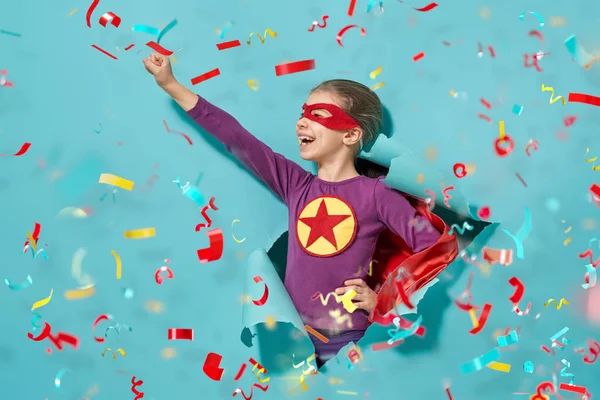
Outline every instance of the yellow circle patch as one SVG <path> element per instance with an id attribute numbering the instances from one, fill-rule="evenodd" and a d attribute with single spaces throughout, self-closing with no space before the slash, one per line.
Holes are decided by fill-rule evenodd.
<path id="1" fill-rule="evenodd" d="M 299 215 L 297 223 L 297 235 L 298 241 L 303 250 L 314 256 L 321 257 L 330 257 L 338 254 L 345 250 L 352 242 L 355 238 L 357 227 L 356 215 L 350 205 L 341 199 L 333 196 L 321 196 L 309 202 L 302 210 Z"/>

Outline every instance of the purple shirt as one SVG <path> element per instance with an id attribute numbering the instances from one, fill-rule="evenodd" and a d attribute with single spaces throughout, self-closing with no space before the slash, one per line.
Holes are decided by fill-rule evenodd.
<path id="1" fill-rule="evenodd" d="M 369 326 L 368 314 L 359 309 L 349 314 L 334 295 L 327 296 L 337 288 L 344 286 L 344 281 L 359 278 L 367 281 L 369 266 L 379 234 L 387 228 L 403 239 L 413 252 L 418 252 L 434 244 L 440 238 L 440 233 L 420 223 L 418 232 L 414 223 L 409 224 L 417 215 L 415 210 L 401 193 L 390 188 L 379 179 L 360 176 L 338 182 L 323 181 L 300 166 L 277 153 L 246 130 L 230 115 L 199 96 L 196 106 L 188 112 L 195 122 L 217 139 L 253 173 L 263 181 L 288 207 L 289 236 L 285 286 L 304 323 L 316 329 L 325 329 L 330 332 L 363 331 Z M 320 298 L 312 299 L 318 291 L 328 303 L 323 305 Z"/>

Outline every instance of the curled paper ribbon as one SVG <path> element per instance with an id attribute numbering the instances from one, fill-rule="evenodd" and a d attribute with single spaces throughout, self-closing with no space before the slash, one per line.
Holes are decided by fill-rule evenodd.
<path id="1" fill-rule="evenodd" d="M 589 264 L 585 265 L 587 272 L 587 276 L 586 283 L 581 286 L 585 289 L 589 289 L 595 287 L 597 282 L 597 273 L 595 268 L 594 268 L 592 264 Z"/>
<path id="2" fill-rule="evenodd" d="M 172 279 L 174 278 L 174 274 L 172 270 L 168 267 L 164 266 L 161 266 L 155 273 L 155 279 L 156 283 L 160 285 L 161 284 L 163 283 L 163 279 L 161 275 L 159 275 L 163 272 L 167 272 L 167 277 L 168 279 Z"/>
<path id="3" fill-rule="evenodd" d="M 50 302 L 52 298 L 53 293 L 53 289 L 52 288 L 50 294 L 48 297 L 38 301 L 34 303 L 31 309 L 31 311 L 36 310 L 34 309 L 40 308 L 44 306 Z"/>
<path id="4" fill-rule="evenodd" d="M 525 15 L 528 14 L 532 14 L 536 16 L 538 18 L 539 22 L 539 27 L 542 28 L 545 24 L 544 18 L 538 13 L 536 12 L 531 11 L 529 12 L 525 12 L 519 15 L 519 19 L 520 21 L 524 21 Z"/>
<path id="5" fill-rule="evenodd" d="M 92 296 L 95 292 L 95 286 L 92 285 L 92 286 L 70 290 L 66 290 L 64 294 L 64 297 L 69 300 L 78 300 L 86 298 Z"/>
<path id="6" fill-rule="evenodd" d="M 476 326 L 469 331 L 470 334 L 475 335 L 479 333 L 484 327 L 487 322 L 490 313 L 492 308 L 492 304 L 485 303 L 484 305 Z"/>
<path id="7" fill-rule="evenodd" d="M 118 323 L 114 326 L 111 326 L 105 329 L 105 337 L 107 338 L 108 333 L 111 329 L 116 331 L 119 336 L 120 336 L 120 332 L 122 328 L 127 328 L 127 330 L 131 332 L 132 330 L 132 328 L 125 324 L 122 324 Z"/>
<path id="8" fill-rule="evenodd" d="M 467 169 L 464 163 L 457 163 L 455 165 L 454 163 L 453 169 L 454 175 L 458 178 L 462 178 L 466 176 L 467 174 Z"/>
<path id="9" fill-rule="evenodd" d="M 496 138 L 494 142 L 494 146 L 496 154 L 500 157 L 504 157 L 509 155 L 514 149 L 515 144 L 512 138 L 505 134 L 503 138 Z M 505 144 L 508 146 L 504 147 L 501 145 Z"/>
<path id="10" fill-rule="evenodd" d="M 390 345 L 397 341 L 406 339 L 406 338 L 415 334 L 420 327 L 422 323 L 422 317 L 420 314 L 418 318 L 408 329 L 402 330 L 401 331 L 400 320 L 397 316 L 393 322 L 397 329 L 391 329 L 387 331 L 391 338 L 386 342 Z"/>
<path id="11" fill-rule="evenodd" d="M 111 348 L 107 348 L 101 353 L 102 357 L 104 357 L 106 352 L 109 351 L 112 355 L 114 360 L 115 359 L 116 359 L 118 353 L 119 353 L 123 356 L 125 356 L 127 355 L 125 351 L 121 348 L 120 348 L 113 352 Z"/>
<path id="12" fill-rule="evenodd" d="M 107 314 L 102 314 L 95 320 L 92 326 L 92 330 L 95 331 L 97 325 L 102 321 L 107 320 L 107 321 L 112 319 L 112 316 Z M 105 337 L 96 337 L 95 335 L 94 339 L 96 342 L 101 343 L 105 341 Z"/>
<path id="13" fill-rule="evenodd" d="M 263 294 L 259 300 L 252 300 L 253 303 L 257 306 L 263 306 L 266 302 L 268 298 L 269 294 L 268 286 L 264 283 L 262 278 L 259 276 L 255 276 L 254 278 L 254 282 L 258 283 L 263 281 L 264 285 L 264 290 Z"/>
<path id="14" fill-rule="evenodd" d="M 12 284 L 11 281 L 7 278 L 5 278 L 5 283 L 8 287 L 9 289 L 14 290 L 21 290 L 30 287 L 32 283 L 32 279 L 30 275 L 27 275 L 26 279 L 21 283 L 17 284 Z"/>
<path id="15" fill-rule="evenodd" d="M 136 377 L 134 376 L 133 376 L 131 381 L 132 385 L 131 391 L 137 396 L 133 399 L 136 400 L 138 400 L 144 397 L 144 393 L 142 392 L 137 391 L 136 387 L 141 385 L 144 383 L 143 380 L 140 380 L 136 381 Z"/>
<path id="16" fill-rule="evenodd" d="M 254 32 L 250 34 L 248 40 L 247 39 L 247 44 L 250 45 L 251 43 L 251 38 L 253 35 L 258 37 L 258 38 L 261 42 L 261 44 L 264 44 L 265 40 L 266 40 L 267 34 L 272 37 L 274 38 L 277 37 L 277 33 L 272 31 L 271 29 L 267 28 L 264 33 L 262 38 L 259 33 Z"/>
<path id="17" fill-rule="evenodd" d="M 111 24 L 117 28 L 119 27 L 121 22 L 121 18 L 117 15 L 112 12 L 107 12 L 102 16 L 100 17 L 99 22 L 103 27 L 106 27 L 106 24 L 110 21 Z"/>
<path id="18" fill-rule="evenodd" d="M 232 232 L 232 236 L 235 242 L 236 241 L 237 243 L 241 243 L 245 241 L 247 239 L 245 238 L 244 238 L 240 240 L 237 239 L 233 233 Z M 237 222 L 242 222 L 238 219 L 234 219 L 231 226 L 232 226 L 233 229 L 233 225 Z"/>
<path id="19" fill-rule="evenodd" d="M 327 24 L 327 22 L 326 22 L 329 17 L 330 16 L 324 15 L 322 16 L 323 24 L 322 26 L 318 21 L 313 21 L 312 26 L 312 27 L 308 29 L 309 32 L 313 32 L 314 31 L 316 27 L 322 28 L 326 28 Z"/>
<path id="20" fill-rule="evenodd" d="M 351 29 L 354 28 L 360 28 L 360 33 L 362 36 L 366 36 L 366 30 L 363 28 L 357 25 L 348 25 L 344 27 L 338 32 L 338 33 L 336 37 L 337 43 L 342 47 L 344 47 L 342 43 L 342 39 L 346 32 Z"/>
<path id="21" fill-rule="evenodd" d="M 221 230 L 222 229 L 218 228 L 205 232 L 209 238 L 209 247 L 204 249 L 197 249 L 197 255 L 199 260 L 202 264 L 210 262 L 219 260 L 223 253 L 223 235 Z"/>
<path id="22" fill-rule="evenodd" d="M 220 381 L 224 372 L 224 369 L 220 367 L 222 356 L 216 353 L 211 352 L 207 354 L 207 355 L 202 369 L 206 376 L 215 381 Z M 241 376 L 239 372 L 234 380 L 238 380 Z M 243 368 L 241 371 L 243 374 L 243 369 L 245 369 L 246 365 L 247 364 L 243 364 Z"/>

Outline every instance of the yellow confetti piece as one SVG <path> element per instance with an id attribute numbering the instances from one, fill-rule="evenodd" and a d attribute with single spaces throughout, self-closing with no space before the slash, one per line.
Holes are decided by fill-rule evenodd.
<path id="1" fill-rule="evenodd" d="M 565 17 L 559 16 L 551 16 L 550 19 L 550 26 L 553 27 L 562 27 L 566 25 L 567 24 L 567 20 Z"/>
<path id="2" fill-rule="evenodd" d="M 53 289 L 51 289 L 50 295 L 46 298 L 38 301 L 34 303 L 31 309 L 31 311 L 36 310 L 34 309 L 40 308 L 44 306 L 50 302 L 53 294 Z"/>
<path id="3" fill-rule="evenodd" d="M 328 382 L 331 384 L 343 384 L 344 381 L 342 379 L 336 378 L 329 378 Z"/>
<path id="4" fill-rule="evenodd" d="M 260 84 L 259 80 L 252 79 L 248 79 L 250 80 L 247 80 L 247 83 L 250 88 L 255 91 L 258 91 Z"/>
<path id="5" fill-rule="evenodd" d="M 458 95 L 457 94 L 454 90 L 449 90 L 449 94 L 454 98 Z"/>
<path id="6" fill-rule="evenodd" d="M 82 209 L 77 207 L 66 207 L 59 212 L 57 216 L 69 216 L 79 218 L 84 218 L 88 216 L 86 212 Z"/>
<path id="7" fill-rule="evenodd" d="M 269 315 L 269 316 L 266 317 L 265 322 L 267 329 L 272 330 L 274 329 L 276 325 L 276 321 L 274 317 Z"/>
<path id="8" fill-rule="evenodd" d="M 499 135 L 500 139 L 504 139 L 505 135 L 504 125 L 504 121 L 499 121 Z"/>
<path id="9" fill-rule="evenodd" d="M 497 371 L 509 373 L 512 365 L 503 363 L 496 362 L 492 362 L 486 366 L 489 368 Z"/>
<path id="10" fill-rule="evenodd" d="M 113 255 L 116 261 L 116 279 L 121 279 L 122 265 L 122 263 L 120 257 L 116 251 L 115 250 L 111 250 L 111 252 Z"/>
<path id="11" fill-rule="evenodd" d="M 247 239 L 245 238 L 244 238 L 240 240 L 239 240 L 235 237 L 233 233 L 232 232 L 232 236 L 234 240 L 238 243 L 241 243 L 245 241 Z M 233 225 L 237 222 L 242 222 L 238 219 L 234 219 L 232 223 L 232 227 L 233 229 Z"/>
<path id="12" fill-rule="evenodd" d="M 171 359 L 175 357 L 176 357 L 177 353 L 175 349 L 173 348 L 163 348 L 161 351 L 161 358 L 166 359 Z"/>
<path id="13" fill-rule="evenodd" d="M 357 395 L 357 392 L 345 391 L 340 390 L 336 390 L 336 393 L 341 394 L 353 395 Z"/>
<path id="14" fill-rule="evenodd" d="M 478 322 L 474 309 L 470 309 L 472 310 L 469 310 L 469 314 L 471 318 L 472 322 L 474 328 L 478 327 Z"/>
<path id="15" fill-rule="evenodd" d="M 416 182 L 420 184 L 424 182 L 425 178 L 425 175 L 421 173 L 420 173 L 418 174 L 417 174 L 416 178 Z"/>
<path id="16" fill-rule="evenodd" d="M 33 248 L 34 251 L 38 250 L 37 249 L 37 245 L 35 240 L 30 232 L 28 230 L 27 234 L 29 242 Z"/>
<path id="17" fill-rule="evenodd" d="M 572 238 L 573 237 L 569 237 L 563 241 L 563 245 L 566 246 L 571 242 Z"/>
<path id="18" fill-rule="evenodd" d="M 251 43 L 251 37 L 254 35 L 258 37 L 262 44 L 264 44 L 267 34 L 271 36 L 272 37 L 277 37 L 277 33 L 272 31 L 271 29 L 267 28 L 264 33 L 263 37 L 261 37 L 259 33 L 254 32 L 250 34 L 247 43 L 249 46 Z"/>
<path id="19" fill-rule="evenodd" d="M 351 289 L 342 296 L 342 302 L 344 309 L 350 313 L 352 313 L 358 308 L 352 301 L 352 299 L 358 294 L 352 289 Z"/>
<path id="20" fill-rule="evenodd" d="M 64 297 L 68 300 L 78 300 L 87 298 L 95 294 L 95 286 L 91 286 L 86 288 L 81 288 L 70 290 L 66 290 L 64 294 Z"/>
<path id="21" fill-rule="evenodd" d="M 369 76 L 370 76 L 370 79 L 375 79 L 382 71 L 382 66 L 379 66 L 376 70 L 372 71 Z"/>
<path id="22" fill-rule="evenodd" d="M 71 17 L 78 9 L 79 8 L 74 8 L 68 15 L 68 17 Z"/>
<path id="23" fill-rule="evenodd" d="M 163 312 L 165 308 L 163 303 L 159 301 L 153 300 L 147 300 L 145 304 L 145 307 L 147 311 L 155 313 L 161 313 Z"/>
<path id="24" fill-rule="evenodd" d="M 174 55 L 171 55 L 170 57 L 172 60 L 174 65 L 175 64 L 177 63 L 176 57 L 175 59 Z"/>
<path id="25" fill-rule="evenodd" d="M 385 86 L 385 82 L 382 82 L 378 83 L 371 87 L 371 90 L 374 91 L 384 86 Z"/>
<path id="26" fill-rule="evenodd" d="M 133 189 L 134 183 L 135 182 L 120 177 L 112 174 L 101 173 L 98 183 L 107 184 L 121 188 L 129 191 Z"/>
<path id="27" fill-rule="evenodd" d="M 156 233 L 155 228 L 140 228 L 142 229 L 131 230 L 125 231 L 124 234 L 125 239 L 141 239 L 153 237 L 157 234 Z"/>
<path id="28" fill-rule="evenodd" d="M 103 352 L 102 354 L 103 358 L 105 354 L 108 350 L 109 351 L 112 353 L 113 359 L 116 359 L 117 353 L 119 353 L 123 356 L 125 356 L 128 354 L 121 348 L 120 348 L 113 352 L 111 348 L 106 348 Z"/>

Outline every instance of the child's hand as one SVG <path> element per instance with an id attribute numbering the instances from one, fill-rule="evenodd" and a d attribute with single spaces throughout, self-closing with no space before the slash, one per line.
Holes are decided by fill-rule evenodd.
<path id="1" fill-rule="evenodd" d="M 376 305 L 376 301 L 377 295 L 362 279 L 352 279 L 344 282 L 345 287 L 337 288 L 335 291 L 336 294 L 341 295 L 352 289 L 357 293 L 353 299 L 353 303 L 360 309 L 362 309 L 366 311 L 370 314 L 374 309 Z"/>
<path id="2" fill-rule="evenodd" d="M 176 80 L 173 74 L 170 63 L 168 57 L 160 54 L 155 53 L 151 53 L 150 57 L 146 58 L 142 60 L 145 67 L 148 72 L 153 75 L 158 85 L 163 89 L 170 84 L 176 82 Z"/>

